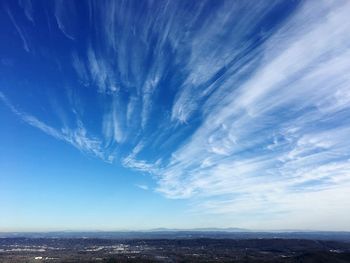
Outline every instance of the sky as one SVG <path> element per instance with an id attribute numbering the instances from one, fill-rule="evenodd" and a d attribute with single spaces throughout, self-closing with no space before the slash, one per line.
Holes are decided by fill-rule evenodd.
<path id="1" fill-rule="evenodd" d="M 343 0 L 326 1 L 254 1 L 210 0 L 196 1 L 174 0 L 83 1 L 73 0 L 2 0 L 0 7 L 0 231 L 101 230 L 137 230 L 159 228 L 174 228 L 233 227 L 262 230 L 283 229 L 326 230 L 350 230 L 350 22 L 350 1 Z"/>

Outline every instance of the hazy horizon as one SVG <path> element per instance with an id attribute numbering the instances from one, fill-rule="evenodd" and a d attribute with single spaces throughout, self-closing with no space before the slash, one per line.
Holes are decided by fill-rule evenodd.
<path id="1" fill-rule="evenodd" d="M 73 230 L 131 230 L 165 228 L 189 229 L 200 228 L 235 228 L 264 230 L 293 229 L 325 231 L 350 231 L 350 29 L 350 1 L 343 0 L 327 1 L 242 1 L 220 0 L 186 1 L 177 0 L 79 1 L 3 0 L 0 7 L 0 230 L 22 231 Z"/>
<path id="2" fill-rule="evenodd" d="M 278 232 L 283 233 L 303 232 L 307 233 L 316 232 L 339 232 L 350 233 L 350 230 L 330 229 L 325 229 L 321 230 L 317 229 L 251 229 L 228 227 L 230 228 L 221 227 L 215 227 L 211 228 L 210 227 L 206 228 L 158 228 L 136 229 L 92 229 L 57 229 L 53 228 L 49 229 L 6 229 L 0 230 L 0 234 L 11 233 L 108 233 L 137 232 L 174 232 L 178 231 L 189 232 L 212 232 L 219 231 L 217 232 L 248 233 L 246 232 L 255 233 L 262 232 L 271 233 Z"/>

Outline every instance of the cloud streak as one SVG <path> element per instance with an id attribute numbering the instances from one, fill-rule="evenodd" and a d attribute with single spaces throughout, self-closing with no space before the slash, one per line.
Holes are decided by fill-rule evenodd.
<path id="1" fill-rule="evenodd" d="M 89 137 L 86 130 L 83 125 L 81 121 L 78 121 L 77 128 L 73 129 L 66 127 L 61 128 L 60 130 L 50 126 L 35 117 L 20 110 L 15 107 L 8 99 L 4 94 L 0 92 L 0 100 L 16 115 L 23 121 L 28 124 L 57 139 L 68 143 L 80 150 L 82 152 L 93 155 L 102 159 L 105 159 L 104 153 L 102 148 L 101 143 L 98 139 L 93 137 Z"/>
<path id="2" fill-rule="evenodd" d="M 28 42 L 23 31 L 19 26 L 16 21 L 13 15 L 10 10 L 6 8 L 7 13 L 10 18 L 10 19 L 18 34 L 22 41 L 24 50 L 27 52 L 30 52 L 29 45 L 28 47 Z"/>

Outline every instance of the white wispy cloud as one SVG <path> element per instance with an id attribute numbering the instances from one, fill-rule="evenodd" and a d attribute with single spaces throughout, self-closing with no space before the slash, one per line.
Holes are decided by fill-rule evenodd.
<path id="1" fill-rule="evenodd" d="M 14 26 L 18 34 L 21 39 L 23 44 L 23 48 L 24 48 L 26 52 L 30 52 L 29 46 L 28 44 L 27 37 L 25 35 L 24 31 L 20 28 L 15 19 L 11 11 L 7 8 L 6 7 L 6 11 L 10 18 L 12 23 Z"/>
<path id="2" fill-rule="evenodd" d="M 75 14 L 75 7 L 74 2 L 66 2 L 61 0 L 57 0 L 56 2 L 55 0 L 55 9 L 54 13 L 58 27 L 61 31 L 67 38 L 71 40 L 75 40 L 75 39 L 72 32 L 71 33 L 70 26 L 71 28 L 73 22 L 71 19 Z"/>
<path id="3" fill-rule="evenodd" d="M 111 66 L 107 59 L 96 54 L 95 50 L 90 47 L 88 50 L 88 57 L 89 67 L 88 67 L 90 75 L 92 79 L 96 84 L 98 87 L 100 92 L 104 93 L 105 92 L 109 92 L 113 93 L 117 91 L 119 89 L 116 83 L 116 80 L 114 75 L 114 71 Z"/>
<path id="4" fill-rule="evenodd" d="M 29 21 L 31 21 L 34 25 L 33 9 L 33 5 L 31 0 L 19 0 L 19 5 L 22 7 L 25 14 L 25 15 Z"/>
<path id="5" fill-rule="evenodd" d="M 120 100 L 118 96 L 114 96 L 111 103 L 110 109 L 107 109 L 106 113 L 103 117 L 103 126 L 102 130 L 105 138 L 110 142 L 112 140 L 116 141 L 118 143 L 122 143 L 122 142 L 125 138 L 124 132 L 125 124 L 125 115 L 120 104 Z"/>
<path id="6" fill-rule="evenodd" d="M 82 85 L 88 86 L 90 83 L 90 81 L 86 64 L 84 62 L 76 53 L 73 53 L 72 56 L 72 63 L 73 67 L 82 83 L 84 84 Z"/>
<path id="7" fill-rule="evenodd" d="M 201 104 L 201 100 L 216 89 L 225 90 L 215 83 L 225 78 L 225 73 L 231 74 L 235 71 L 242 67 L 254 56 L 254 52 L 250 52 L 252 43 L 246 37 L 252 34 L 265 15 L 274 7 L 266 2 L 260 1 L 255 3 L 243 2 L 233 4 L 228 1 L 224 3 L 218 10 L 212 12 L 209 19 L 205 20 L 200 29 L 195 32 L 189 46 L 190 57 L 186 67 L 188 75 L 183 85 L 178 91 L 172 111 L 172 119 L 177 119 L 182 122 L 187 120 Z M 199 11 L 194 17 L 192 23 L 199 19 Z M 245 8 L 249 9 L 249 12 L 241 12 Z M 224 37 L 225 41 L 220 40 Z"/>
<path id="8" fill-rule="evenodd" d="M 20 110 L 15 107 L 1 91 L 0 93 L 0 100 L 16 115 L 23 121 L 28 124 L 42 131 L 48 135 L 68 143 L 72 145 L 82 152 L 90 154 L 102 159 L 105 159 L 105 155 L 103 149 L 101 145 L 101 141 L 96 138 L 88 136 L 87 131 L 84 126 L 82 122 L 78 120 L 77 127 L 73 129 L 66 127 L 59 129 L 54 128 L 35 117 Z"/>
<path id="9" fill-rule="evenodd" d="M 135 186 L 143 190 L 149 190 L 149 187 L 147 185 L 143 184 L 138 184 Z"/>

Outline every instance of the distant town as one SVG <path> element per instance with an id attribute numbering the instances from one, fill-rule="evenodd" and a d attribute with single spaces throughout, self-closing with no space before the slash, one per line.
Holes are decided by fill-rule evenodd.
<path id="1" fill-rule="evenodd" d="M 350 233 L 346 232 L 244 232 L 218 231 L 165 231 L 135 232 L 63 232 L 41 233 L 2 233 L 0 239 L 0 262 L 10 263 L 15 262 L 143 262 L 291 262 L 350 262 Z"/>

